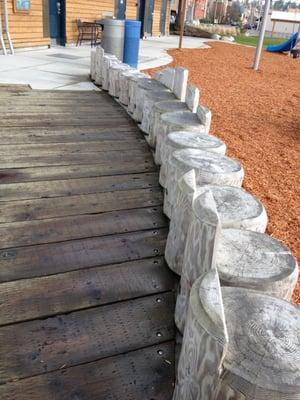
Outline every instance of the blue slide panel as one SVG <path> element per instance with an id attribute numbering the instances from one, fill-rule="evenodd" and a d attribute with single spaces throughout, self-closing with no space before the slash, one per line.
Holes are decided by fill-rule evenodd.
<path id="1" fill-rule="evenodd" d="M 267 47 L 267 51 L 270 52 L 287 52 L 292 50 L 295 46 L 297 42 L 298 37 L 298 33 L 295 33 L 285 42 L 281 44 L 277 45 L 270 45 Z"/>

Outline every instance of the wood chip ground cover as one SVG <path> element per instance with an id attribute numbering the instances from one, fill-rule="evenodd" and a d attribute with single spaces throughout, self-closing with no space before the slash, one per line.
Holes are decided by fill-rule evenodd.
<path id="1" fill-rule="evenodd" d="M 299 239 L 300 223 L 299 205 L 300 145 L 300 59 L 293 59 L 286 55 L 263 52 L 259 72 L 254 72 L 251 68 L 255 49 L 243 46 L 220 43 L 209 43 L 210 49 L 188 49 L 167 51 L 173 58 L 172 66 L 182 66 L 190 70 L 189 81 L 201 89 L 201 103 L 212 110 L 213 118 L 211 133 L 223 140 L 228 146 L 227 154 L 241 162 L 245 170 L 244 188 L 259 198 L 266 207 L 269 219 L 267 232 L 273 237 L 281 240 L 291 249 L 299 261 L 300 254 L 300 243 Z M 300 305 L 300 282 L 292 299 Z M 152 75 L 157 69 L 148 70 Z"/>

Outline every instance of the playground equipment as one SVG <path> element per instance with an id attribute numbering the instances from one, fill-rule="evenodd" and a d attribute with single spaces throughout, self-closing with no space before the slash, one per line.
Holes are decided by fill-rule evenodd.
<path id="1" fill-rule="evenodd" d="M 4 56 L 5 55 L 7 55 L 7 50 L 5 44 L 5 43 L 3 32 L 6 36 L 7 40 L 11 54 L 14 54 L 14 50 L 13 45 L 10 34 L 9 29 L 8 15 L 7 0 L 1 0 L 0 3 L 0 44 L 2 48 Z M 2 11 L 3 9 L 4 22 L 4 26 L 2 26 Z"/>
<path id="2" fill-rule="evenodd" d="M 296 32 L 286 41 L 284 43 L 277 45 L 270 45 L 267 47 L 267 51 L 270 52 L 288 52 L 292 50 L 295 46 L 298 40 L 298 36 L 299 34 L 300 33 Z"/>

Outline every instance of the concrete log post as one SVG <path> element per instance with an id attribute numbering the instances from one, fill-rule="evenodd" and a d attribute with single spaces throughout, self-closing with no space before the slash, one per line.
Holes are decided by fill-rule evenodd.
<path id="1" fill-rule="evenodd" d="M 189 289 L 197 278 L 210 269 L 216 267 L 219 273 L 222 285 L 241 287 L 264 292 L 270 295 L 289 300 L 297 282 L 299 272 L 296 261 L 288 249 L 278 241 L 265 234 L 241 229 L 221 229 L 221 222 L 214 199 L 212 191 L 208 190 L 195 198 L 187 238 L 184 254 L 180 285 L 180 292 L 177 300 L 175 314 L 175 321 L 180 331 L 183 332 L 186 315 L 186 310 L 189 299 Z M 210 220 L 206 217 L 209 203 Z M 195 263 L 195 254 L 198 259 Z M 214 223 L 213 217 L 218 223 Z"/>
<path id="2" fill-rule="evenodd" d="M 237 229 L 224 229 L 219 240 L 216 258 L 216 266 L 219 273 L 222 286 L 231 286 L 257 290 L 273 296 L 287 300 L 290 300 L 298 279 L 299 271 L 296 261 L 289 249 L 280 242 L 268 235 L 256 232 Z"/>
<path id="3" fill-rule="evenodd" d="M 140 73 L 137 69 L 129 69 L 131 70 L 120 71 L 119 78 L 119 84 L 120 88 L 119 97 L 119 101 L 124 105 L 128 106 L 129 100 L 129 78 L 132 77 L 142 77 L 145 75 Z"/>
<path id="4" fill-rule="evenodd" d="M 200 195 L 209 189 L 212 193 L 221 222 L 222 229 L 231 228 L 236 228 L 261 232 L 265 231 L 267 224 L 267 216 L 265 208 L 257 198 L 240 188 L 235 187 L 206 185 L 200 187 L 196 185 L 195 171 L 191 170 L 180 179 L 178 185 L 178 195 L 170 224 L 165 253 L 165 258 L 170 268 L 179 275 L 181 275 L 183 260 L 183 255 L 186 243 L 188 229 L 191 217 L 193 201 Z"/>
<path id="5" fill-rule="evenodd" d="M 162 114 L 159 121 L 157 129 L 158 133 L 159 132 L 156 136 L 155 161 L 156 164 L 161 165 L 163 161 L 162 157 L 166 143 L 167 135 L 172 132 L 177 131 L 191 131 L 196 132 L 202 134 L 207 134 L 207 130 L 205 125 L 201 124 L 196 114 L 191 112 L 189 111 L 184 111 L 170 112 Z"/>
<path id="6" fill-rule="evenodd" d="M 112 65 L 119 64 L 120 64 L 120 62 L 117 58 L 116 56 L 112 55 L 105 54 L 103 57 L 102 67 L 101 71 L 102 77 L 102 89 L 106 91 L 110 90 L 109 89 L 109 69 L 110 69 Z"/>
<path id="7" fill-rule="evenodd" d="M 208 134 L 209 134 L 210 129 L 211 125 L 212 115 L 211 111 L 206 107 L 205 107 L 201 105 L 197 108 L 197 115 L 199 120 L 201 124 L 205 126 L 205 133 Z"/>
<path id="8" fill-rule="evenodd" d="M 109 94 L 114 97 L 119 97 L 120 90 L 119 77 L 120 71 L 126 71 L 130 70 L 130 69 L 129 65 L 121 63 L 120 64 L 116 64 L 111 66 L 109 70 Z"/>
<path id="9" fill-rule="evenodd" d="M 186 92 L 188 80 L 189 71 L 188 70 L 181 67 L 176 67 L 175 70 L 174 83 L 173 92 L 178 100 L 184 102 L 186 97 Z"/>
<path id="10" fill-rule="evenodd" d="M 300 400 L 300 394 L 300 309 L 290 303 L 253 290 L 237 288 L 222 287 L 222 293 L 229 340 L 226 355 L 223 362 L 224 371 L 220 381 L 217 396 L 217 400 L 241 399 L 246 400 L 287 400 Z"/>
<path id="11" fill-rule="evenodd" d="M 96 80 L 95 79 L 96 71 L 96 54 L 95 49 L 92 49 L 91 52 L 91 57 L 90 72 L 90 76 L 92 81 Z"/>
<path id="12" fill-rule="evenodd" d="M 169 171 L 168 166 L 169 162 L 174 151 L 187 148 L 200 149 L 221 154 L 225 154 L 226 150 L 226 146 L 221 140 L 214 136 L 210 135 L 203 135 L 196 132 L 182 131 L 174 132 L 167 135 L 166 145 L 163 149 L 162 160 L 163 161 L 160 170 L 160 174 L 159 181 L 162 187 L 166 187 L 166 182 L 170 179 L 168 176 L 168 172 L 172 173 L 172 170 Z"/>
<path id="13" fill-rule="evenodd" d="M 135 108 L 133 114 L 133 119 L 138 122 L 141 122 L 143 117 L 143 107 L 146 93 L 150 91 L 157 91 L 157 90 L 161 91 L 170 92 L 168 88 L 158 81 L 154 79 L 148 78 L 143 79 L 138 81 L 135 93 L 136 98 L 135 101 Z"/>
<path id="14" fill-rule="evenodd" d="M 133 117 L 134 112 L 136 108 L 136 94 L 138 83 L 138 82 L 143 81 L 146 79 L 150 79 L 151 78 L 144 74 L 142 75 L 144 76 L 135 76 L 129 77 L 129 98 L 128 109 L 128 113 Z"/>
<path id="15" fill-rule="evenodd" d="M 147 135 L 149 135 L 151 127 L 151 121 L 153 120 L 152 115 L 154 105 L 158 102 L 163 101 L 170 101 L 175 100 L 175 96 L 172 92 L 164 90 L 156 90 L 148 92 L 144 95 L 143 111 L 141 124 L 139 126 L 142 131 Z"/>
<path id="16" fill-rule="evenodd" d="M 105 54 L 103 48 L 100 46 L 99 45 L 96 49 L 96 65 L 95 82 L 96 84 L 101 86 L 102 84 L 102 65 L 104 54 Z"/>
<path id="17" fill-rule="evenodd" d="M 173 398 L 173 400 L 181 400 L 185 399 L 194 400 L 214 400 L 218 389 L 221 371 L 224 358 L 225 358 L 228 344 L 228 336 L 224 313 L 221 291 L 216 269 L 214 269 L 196 281 L 191 291 L 189 309 L 186 327 L 184 333 L 182 346 L 178 366 L 176 383 Z"/>
<path id="18" fill-rule="evenodd" d="M 172 173 L 168 174 L 168 180 L 166 183 L 166 187 L 164 199 L 164 212 L 170 219 L 172 216 L 172 208 L 176 202 L 178 181 L 184 174 L 192 169 L 195 170 L 197 186 L 201 186 L 207 184 L 241 187 L 244 176 L 244 171 L 242 165 L 236 161 L 223 155 L 197 149 L 184 149 L 182 150 L 178 150 L 173 153 L 168 167 Z"/>
<path id="19" fill-rule="evenodd" d="M 188 85 L 185 89 L 186 96 L 185 99 L 185 103 L 179 100 L 158 101 L 153 105 L 152 110 L 150 117 L 149 130 L 149 136 L 145 138 L 150 146 L 155 147 L 156 145 L 156 137 L 160 135 L 161 133 L 159 124 L 161 115 L 168 112 L 172 112 L 185 111 L 189 110 L 192 112 L 196 112 L 198 106 L 200 93 L 199 89 L 192 85 Z"/>
<path id="20" fill-rule="evenodd" d="M 211 191 L 206 191 L 198 197 L 198 201 L 195 208 L 195 200 L 193 204 L 191 219 L 188 230 L 186 244 L 183 259 L 183 264 L 180 283 L 180 290 L 177 297 L 175 312 L 175 322 L 178 329 L 182 334 L 186 322 L 190 293 L 193 284 L 200 276 L 214 268 L 218 243 L 221 230 L 221 223 L 217 211 L 215 202 Z"/>

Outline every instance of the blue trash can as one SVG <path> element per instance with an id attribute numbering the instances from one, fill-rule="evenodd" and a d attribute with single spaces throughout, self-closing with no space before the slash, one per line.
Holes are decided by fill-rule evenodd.
<path id="1" fill-rule="evenodd" d="M 136 68 L 138 64 L 139 50 L 140 39 L 141 25 L 141 21 L 131 20 L 125 20 L 125 28 L 124 49 L 123 62 L 131 66 L 132 67 Z"/>

